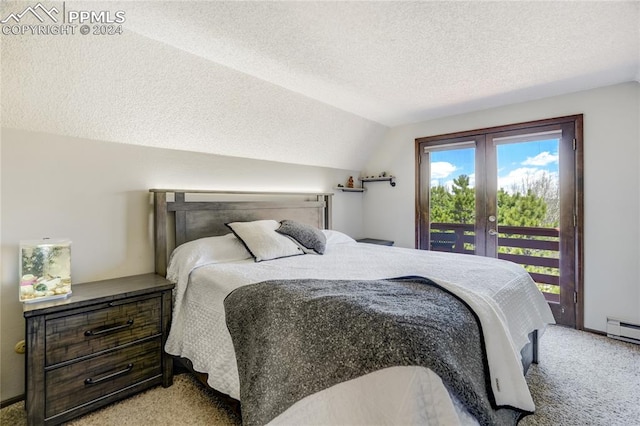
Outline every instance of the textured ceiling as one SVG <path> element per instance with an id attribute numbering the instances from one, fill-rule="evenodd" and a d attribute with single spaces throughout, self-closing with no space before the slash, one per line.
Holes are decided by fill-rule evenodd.
<path id="1" fill-rule="evenodd" d="M 388 127 L 640 79 L 640 2 L 225 2 L 181 1 L 175 2 L 65 1 L 66 9 L 126 11 L 123 36 L 2 36 L 2 126 L 117 142 L 355 170 L 361 170 L 381 142 Z M 33 2 L 2 2 L 0 14 L 3 18 Z M 61 3 L 42 1 L 46 5 Z"/>
<path id="2" fill-rule="evenodd" d="M 428 2 L 177 2 L 144 8 L 128 25 L 135 31 L 210 60 L 388 126 L 393 126 L 451 114 L 640 79 L 640 2 L 579 2 L 567 1 L 545 2 Z"/>

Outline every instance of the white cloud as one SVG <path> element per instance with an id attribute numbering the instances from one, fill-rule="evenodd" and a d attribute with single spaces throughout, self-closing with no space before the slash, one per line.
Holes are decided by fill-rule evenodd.
<path id="1" fill-rule="evenodd" d="M 500 176 L 498 179 L 498 188 L 501 188 L 508 192 L 513 192 L 514 187 L 521 190 L 524 184 L 525 188 L 529 182 L 533 182 L 544 177 L 549 177 L 557 181 L 559 175 L 555 172 L 550 172 L 542 169 L 522 167 L 511 171 L 505 176 Z"/>
<path id="2" fill-rule="evenodd" d="M 553 154 L 546 151 L 540 153 L 534 157 L 528 157 L 524 162 L 523 160 L 522 165 L 539 166 L 545 166 L 549 164 L 558 162 L 559 157 L 557 153 Z"/>
<path id="3" fill-rule="evenodd" d="M 448 162 L 431 162 L 431 179 L 441 179 L 445 178 L 449 176 L 456 170 L 456 166 Z"/>

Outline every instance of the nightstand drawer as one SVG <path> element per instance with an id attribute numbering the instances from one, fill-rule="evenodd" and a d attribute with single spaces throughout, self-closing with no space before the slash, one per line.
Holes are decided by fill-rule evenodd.
<path id="1" fill-rule="evenodd" d="M 51 366 L 55 364 L 109 349 L 141 339 L 161 334 L 162 330 L 161 315 L 162 309 L 161 296 L 150 297 L 146 296 L 133 301 L 127 300 L 128 303 L 98 305 L 97 309 L 87 311 L 86 309 L 61 315 L 54 315 L 47 318 L 46 325 L 46 365 Z"/>
<path id="2" fill-rule="evenodd" d="M 108 395 L 142 381 L 161 376 L 161 336 L 144 343 L 131 345 L 125 347 L 103 355 L 57 368 L 46 372 L 46 391 L 47 397 L 45 413 L 46 418 Z"/>

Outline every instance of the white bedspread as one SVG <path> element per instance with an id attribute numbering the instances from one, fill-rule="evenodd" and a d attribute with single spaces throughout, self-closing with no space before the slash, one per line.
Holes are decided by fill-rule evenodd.
<path id="1" fill-rule="evenodd" d="M 483 257 L 407 249 L 350 242 L 328 245 L 324 256 L 312 255 L 298 256 L 257 263 L 250 259 L 228 263 L 171 265 L 173 275 L 177 280 L 173 320 L 166 348 L 168 353 L 190 359 L 195 369 L 209 374 L 209 385 L 239 400 L 239 382 L 233 345 L 225 323 L 223 300 L 234 289 L 244 285 L 274 279 L 313 278 L 338 279 L 380 279 L 411 275 L 423 276 L 431 279 L 458 295 L 472 307 L 481 320 L 486 346 L 494 394 L 498 405 L 508 405 L 532 412 L 535 408 L 522 372 L 520 350 L 528 341 L 527 335 L 535 329 L 543 330 L 546 324 L 555 322 L 544 298 L 523 268 L 512 263 Z M 305 398 L 275 419 L 275 423 L 295 423 L 314 406 L 322 413 L 321 406 L 336 393 L 348 389 L 347 394 L 356 395 L 362 383 L 346 383 L 332 388 L 316 398 Z M 428 384 L 436 401 L 448 396 L 446 389 L 432 371 L 419 367 L 407 368 L 412 377 L 422 377 L 416 383 L 423 389 Z M 434 416 L 406 421 L 446 424 L 452 410 L 446 407 Z M 455 409 L 456 423 L 464 423 L 464 410 Z M 355 405 L 351 402 L 344 409 L 352 415 Z M 339 406 L 332 406 L 333 413 L 339 417 Z M 390 385 L 389 377 L 384 377 L 385 388 Z M 366 423 L 366 419 L 359 417 L 354 422 Z M 389 372 L 378 372 L 378 380 Z M 404 395 L 405 406 L 411 400 Z M 364 377 L 361 382 L 377 378 Z M 396 380 L 406 386 L 407 380 Z M 373 385 L 367 385 L 364 389 L 370 390 Z"/>

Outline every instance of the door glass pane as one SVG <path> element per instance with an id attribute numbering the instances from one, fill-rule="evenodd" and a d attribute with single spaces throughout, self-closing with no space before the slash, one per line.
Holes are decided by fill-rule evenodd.
<path id="1" fill-rule="evenodd" d="M 546 295 L 548 300 L 559 301 L 559 231 L 560 215 L 559 176 L 559 136 L 544 134 L 536 138 L 530 135 L 525 138 L 526 142 L 500 141 L 497 146 L 498 184 L 498 257 L 521 264 L 527 269 L 538 286 Z"/>
<path id="2" fill-rule="evenodd" d="M 475 147 L 430 151 L 430 194 L 429 198 L 430 246 L 431 250 L 474 254 L 475 250 L 475 215 L 476 205 L 475 182 Z"/>

